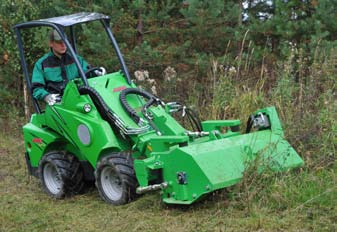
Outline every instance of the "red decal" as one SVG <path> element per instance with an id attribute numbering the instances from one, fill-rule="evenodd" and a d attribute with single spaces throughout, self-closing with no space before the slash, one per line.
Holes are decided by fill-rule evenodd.
<path id="1" fill-rule="evenodd" d="M 41 138 L 33 138 L 32 142 L 35 143 L 42 144 L 42 142 L 43 142 Z"/>
<path id="2" fill-rule="evenodd" d="M 125 87 L 127 86 L 121 86 L 119 87 L 115 88 L 114 87 L 113 92 L 119 92 L 127 88 Z"/>

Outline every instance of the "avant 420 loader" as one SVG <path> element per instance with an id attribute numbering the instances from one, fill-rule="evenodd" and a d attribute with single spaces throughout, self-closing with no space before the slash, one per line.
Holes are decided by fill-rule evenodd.
<path id="1" fill-rule="evenodd" d="M 79 13 L 70 15 L 21 23 L 14 26 L 16 32 L 22 66 L 28 88 L 32 87 L 25 58 L 21 33 L 22 29 L 44 26 L 58 31 L 74 60 L 79 71 L 79 78 L 69 82 L 63 91 L 61 101 L 41 109 L 39 102 L 33 99 L 33 105 L 36 112 L 31 117 L 30 122 L 23 126 L 24 139 L 26 151 L 25 155 L 29 172 L 40 179 L 46 192 L 54 198 L 61 198 L 80 191 L 85 180 L 94 180 L 101 197 L 107 202 L 114 205 L 125 204 L 139 194 L 154 190 L 160 190 L 163 202 L 171 204 L 191 204 L 210 192 L 239 183 L 248 164 L 258 158 L 261 163 L 261 171 L 265 168 L 280 171 L 301 166 L 303 162 L 291 145 L 285 140 L 281 125 L 274 106 L 258 110 L 249 117 L 245 134 L 239 132 L 240 120 L 199 121 L 188 109 L 176 103 L 165 103 L 155 96 L 136 87 L 132 81 L 116 41 L 110 29 L 108 16 L 97 13 Z M 76 37 L 74 27 L 79 24 L 100 20 L 117 55 L 122 71 L 91 78 L 87 78 L 77 58 Z M 172 112 L 184 111 L 194 124 L 195 132 L 186 129 L 172 117 Z M 70 31 L 68 39 L 64 29 Z"/>

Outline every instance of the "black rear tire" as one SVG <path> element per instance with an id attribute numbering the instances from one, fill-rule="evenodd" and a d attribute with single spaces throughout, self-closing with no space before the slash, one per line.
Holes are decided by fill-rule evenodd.
<path id="1" fill-rule="evenodd" d="M 125 204 L 133 200 L 136 196 L 136 192 L 137 182 L 133 165 L 133 160 L 130 154 L 125 152 L 119 153 L 112 153 L 109 155 L 105 156 L 97 163 L 97 167 L 95 172 L 96 182 L 96 186 L 102 199 L 108 203 L 114 205 L 120 205 Z"/>
<path id="2" fill-rule="evenodd" d="M 83 171 L 80 163 L 75 156 L 64 151 L 53 151 L 46 153 L 40 161 L 39 166 L 39 175 L 44 191 L 53 198 L 60 199 L 64 198 L 64 197 L 78 193 L 82 190 L 84 185 L 83 176 Z"/>

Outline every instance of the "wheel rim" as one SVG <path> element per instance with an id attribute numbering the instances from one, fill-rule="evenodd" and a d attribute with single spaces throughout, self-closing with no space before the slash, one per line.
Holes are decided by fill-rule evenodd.
<path id="1" fill-rule="evenodd" d="M 101 175 L 101 182 L 102 188 L 106 196 L 110 199 L 114 201 L 116 201 L 120 199 L 122 195 L 123 191 L 122 181 L 114 169 L 114 168 L 107 166 L 103 168 Z"/>
<path id="2" fill-rule="evenodd" d="M 63 184 L 60 176 L 55 166 L 50 163 L 46 163 L 43 170 L 43 175 L 45 184 L 49 191 L 53 194 L 57 194 L 61 191 L 62 185 Z"/>

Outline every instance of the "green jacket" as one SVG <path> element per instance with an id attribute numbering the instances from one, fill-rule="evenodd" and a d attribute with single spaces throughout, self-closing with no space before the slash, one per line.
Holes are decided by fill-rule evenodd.
<path id="1" fill-rule="evenodd" d="M 51 51 L 42 57 L 36 62 L 33 70 L 32 79 L 32 87 L 33 97 L 36 99 L 41 100 L 47 95 L 51 93 L 61 93 L 65 87 L 68 81 L 79 77 L 79 73 L 76 65 L 73 59 L 70 54 L 66 53 L 61 57 L 61 59 L 54 55 L 52 51 Z M 77 56 L 84 72 L 88 69 L 88 64 L 81 56 Z"/>

